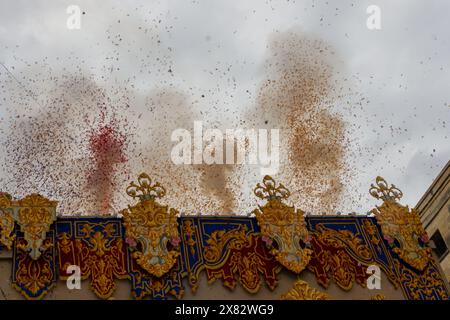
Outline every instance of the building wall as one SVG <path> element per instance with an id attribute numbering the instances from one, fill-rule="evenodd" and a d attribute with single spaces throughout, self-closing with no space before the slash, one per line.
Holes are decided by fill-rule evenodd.
<path id="1" fill-rule="evenodd" d="M 448 248 L 450 248 L 450 161 L 449 161 L 416 206 L 422 221 L 425 229 L 430 237 L 434 234 L 438 228 Z M 440 258 L 440 264 L 447 280 L 450 282 L 450 255 L 448 251 L 444 256 Z"/>

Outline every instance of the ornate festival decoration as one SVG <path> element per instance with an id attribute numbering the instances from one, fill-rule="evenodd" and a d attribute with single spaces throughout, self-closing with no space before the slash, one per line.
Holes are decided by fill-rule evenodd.
<path id="1" fill-rule="evenodd" d="M 281 300 L 331 300 L 329 295 L 309 286 L 309 284 L 302 280 L 297 280 L 294 284 L 293 288 L 292 288 L 285 294 L 281 295 Z"/>
<path id="2" fill-rule="evenodd" d="M 185 263 L 182 265 L 186 268 L 185 272 L 188 276 L 189 284 L 192 292 L 195 293 L 198 288 L 198 276 L 200 272 L 205 266 L 201 263 L 201 251 L 199 248 L 201 244 L 199 232 L 200 232 L 196 225 L 196 220 L 198 223 L 198 220 L 191 218 L 181 218 L 181 229 L 180 227 L 181 235 L 181 242 L 182 240 L 181 250 L 185 249 L 182 255 L 182 259 L 184 258 Z"/>
<path id="3" fill-rule="evenodd" d="M 277 285 L 277 275 L 281 268 L 274 258 L 270 254 L 259 236 L 249 231 L 246 225 L 242 224 L 238 228 L 227 231 L 224 230 L 214 231 L 206 242 L 206 247 L 204 248 L 205 266 L 209 283 L 213 282 L 217 279 L 222 279 L 224 286 L 234 290 L 237 282 L 236 275 L 241 284 L 248 292 L 253 293 L 258 292 L 261 286 L 260 274 L 262 274 L 269 289 L 274 290 Z"/>
<path id="4" fill-rule="evenodd" d="M 46 250 L 48 245 L 53 245 L 53 244 L 45 241 L 47 232 L 49 231 L 52 224 L 56 219 L 56 211 L 57 201 L 51 201 L 38 194 L 31 194 L 20 200 L 14 201 L 13 206 L 14 218 L 20 227 L 20 231 L 24 233 L 25 244 L 22 242 L 17 244 L 18 248 L 27 252 L 33 260 L 37 260 L 42 252 Z"/>
<path id="5" fill-rule="evenodd" d="M 28 252 L 22 249 L 27 247 L 27 240 L 20 234 L 16 234 L 16 244 L 13 248 L 12 286 L 24 296 L 27 300 L 37 300 L 41 299 L 55 286 L 57 275 L 55 259 L 54 230 L 50 230 L 47 235 L 46 239 L 43 242 L 42 248 L 44 248 L 37 259 L 33 259 Z"/>
<path id="6" fill-rule="evenodd" d="M 128 279 L 127 258 L 126 249 L 123 238 L 123 228 L 120 220 L 116 219 L 94 218 L 77 219 L 79 220 L 67 219 L 62 219 L 57 222 L 58 237 L 58 253 L 60 268 L 60 277 L 65 280 L 71 273 L 66 269 L 71 265 L 76 265 L 80 267 L 81 275 L 81 279 L 86 279 L 91 278 L 91 287 L 94 292 L 99 298 L 106 299 L 112 297 L 116 287 L 115 278 L 122 279 Z"/>
<path id="7" fill-rule="evenodd" d="M 254 190 L 254 194 L 259 198 L 268 200 L 266 204 L 253 211 L 260 227 L 263 238 L 270 251 L 283 266 L 296 273 L 300 273 L 307 265 L 311 257 L 310 238 L 304 219 L 304 212 L 297 210 L 293 207 L 289 206 L 282 202 L 283 199 L 287 199 L 290 195 L 290 191 L 281 184 L 277 186 L 274 180 L 269 176 L 264 176 L 262 186 L 259 182 Z"/>
<path id="8" fill-rule="evenodd" d="M 350 290 L 355 282 L 364 288 L 367 283 L 367 267 L 371 265 L 378 265 L 383 272 L 385 277 L 397 288 L 399 287 L 398 274 L 392 263 L 390 250 L 383 241 L 383 237 L 380 229 L 376 222 L 375 217 L 333 216 L 308 216 L 306 220 L 307 226 L 312 238 L 313 254 L 307 268 L 314 273 L 317 281 L 322 287 L 327 288 L 331 280 L 343 290 Z"/>
<path id="9" fill-rule="evenodd" d="M 398 260 L 393 261 L 399 273 L 399 280 L 406 298 L 410 300 L 450 300 L 450 295 L 444 280 L 439 272 L 439 269 L 433 260 L 429 263 L 423 271 L 419 273 L 414 270 L 407 265 Z"/>
<path id="10" fill-rule="evenodd" d="M 358 237 L 352 232 L 348 230 L 338 230 L 327 228 L 322 225 L 318 225 L 314 234 L 314 236 L 322 241 L 328 245 L 337 248 L 342 248 L 346 247 L 357 256 L 367 261 L 373 257 L 367 245 Z"/>
<path id="11" fill-rule="evenodd" d="M 371 258 L 371 254 L 366 245 L 363 244 L 360 239 L 351 232 L 346 230 L 335 230 L 327 228 L 322 225 L 317 225 L 312 240 L 314 251 L 308 267 L 315 275 L 318 283 L 325 288 L 329 288 L 330 278 L 341 288 L 346 291 L 350 290 L 355 282 L 365 288 L 367 278 L 366 267 L 355 258 L 357 255 L 362 261 Z"/>
<path id="12" fill-rule="evenodd" d="M 418 214 L 415 209 L 411 209 L 407 206 L 403 206 L 397 202 L 403 195 L 401 191 L 393 185 L 389 186 L 383 178 L 378 176 L 376 179 L 376 185 L 372 184 L 369 192 L 374 198 L 383 200 L 383 204 L 372 210 L 376 217 L 378 223 L 381 227 L 384 237 L 395 253 L 404 261 L 418 270 L 424 270 L 432 258 L 431 255 L 431 249 L 428 245 L 429 239 L 423 227 Z"/>
<path id="13" fill-rule="evenodd" d="M 0 192 L 0 245 L 5 246 L 10 251 L 15 238 L 15 234 L 13 233 L 15 225 L 14 221 L 12 205 L 12 196 L 6 193 Z"/>
<path id="14" fill-rule="evenodd" d="M 156 300 L 166 300 L 171 296 L 177 299 L 182 299 L 184 293 L 184 289 L 180 267 L 181 263 L 179 259 L 173 268 L 171 268 L 169 272 L 160 277 L 158 277 L 151 275 L 139 265 L 137 264 L 136 260 L 130 257 L 129 260 L 130 275 L 132 286 L 131 292 L 134 299 L 139 300 L 145 299 L 147 297 Z"/>
<path id="15" fill-rule="evenodd" d="M 126 233 L 127 241 L 133 251 L 132 257 L 136 259 L 137 263 L 144 269 L 152 275 L 160 277 L 169 271 L 176 263 L 179 252 L 178 248 L 180 240 L 178 233 L 176 219 L 178 212 L 174 209 L 161 205 L 154 199 L 164 197 L 166 190 L 157 182 L 153 184 L 150 178 L 147 174 L 143 173 L 138 176 L 137 183 L 132 182 L 126 190 L 127 194 L 133 198 L 138 198 L 139 202 L 135 205 L 121 211 L 123 216 Z M 170 250 L 168 246 L 172 247 Z"/>
<path id="16" fill-rule="evenodd" d="M 370 249 L 372 261 L 368 264 L 375 264 L 379 266 L 384 272 L 387 277 L 396 289 L 400 285 L 395 267 L 386 258 L 387 253 L 388 249 L 384 243 L 382 234 L 380 229 L 376 222 L 376 219 L 373 217 L 365 217 L 360 220 L 360 227 L 363 238 L 365 234 L 368 241 L 367 246 Z M 366 265 L 368 265 L 367 261 L 362 262 Z"/>
<path id="17" fill-rule="evenodd" d="M 195 294 L 199 287 L 200 275 L 204 270 L 209 284 L 219 279 L 225 287 L 233 291 L 238 283 L 248 292 L 257 293 L 264 283 L 271 290 L 277 286 L 278 281 L 277 276 L 282 267 L 270 252 L 260 236 L 259 228 L 254 218 L 242 217 L 189 217 L 179 217 L 181 239 L 181 273 L 188 278 L 191 292 Z"/>
<path id="18" fill-rule="evenodd" d="M 327 289 L 331 281 L 344 290 L 350 290 L 355 282 L 365 288 L 367 281 L 367 266 L 376 264 L 393 284 L 401 289 L 406 300 L 449 299 L 448 287 L 438 265 L 431 256 L 422 255 L 420 250 L 429 251 L 425 234 L 415 211 L 396 203 L 403 194 L 394 186 L 390 186 L 381 178 L 377 178 L 377 183 L 369 192 L 384 203 L 373 211 L 377 217 L 365 216 L 306 216 L 281 202 L 289 197 L 289 191 L 266 176 L 262 184 L 258 184 L 254 194 L 268 201 L 255 212 L 257 217 L 197 217 L 192 216 L 176 218 L 176 211 L 156 203 L 156 199 L 164 195 L 166 190 L 157 183 L 153 184 L 145 173 L 126 190 L 129 195 L 140 200 L 137 204 L 123 211 L 124 218 L 76 217 L 55 219 L 56 203 L 36 194 L 30 195 L 21 200 L 15 200 L 7 193 L 0 193 L 0 250 L 12 247 L 11 285 L 27 299 L 41 299 L 55 286 L 58 275 L 62 280 L 71 275 L 68 266 L 79 265 L 82 279 L 90 278 L 92 291 L 100 298 L 111 299 L 116 287 L 116 279 L 130 279 L 131 293 L 135 299 L 166 299 L 170 297 L 183 298 L 183 277 L 187 277 L 193 293 L 198 286 L 201 271 L 205 271 L 209 283 L 219 280 L 231 290 L 240 283 L 247 292 L 258 292 L 264 283 L 272 291 L 277 285 L 277 277 L 282 264 L 302 270 L 302 263 L 309 261 L 307 268 L 314 273 L 318 284 Z M 282 299 L 330 299 L 327 295 L 298 280 L 292 289 L 283 295 Z M 293 260 L 294 264 L 286 263 L 286 257 Z M 300 254 L 295 250 L 302 250 L 305 258 Z M 368 298 L 381 299 L 381 295 Z M 150 266 L 152 273 L 145 266 Z"/>

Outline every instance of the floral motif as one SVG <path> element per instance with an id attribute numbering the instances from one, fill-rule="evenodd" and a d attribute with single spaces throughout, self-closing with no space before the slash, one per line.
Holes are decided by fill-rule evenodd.
<path id="1" fill-rule="evenodd" d="M 307 282 L 301 280 L 297 280 L 294 284 L 293 288 L 292 288 L 286 293 L 281 296 L 281 300 L 329 300 L 330 296 L 329 295 L 309 286 Z"/>
<path id="2" fill-rule="evenodd" d="M 137 246 L 137 243 L 135 239 L 134 238 L 126 237 L 125 241 L 128 245 L 128 246 L 133 248 Z"/>

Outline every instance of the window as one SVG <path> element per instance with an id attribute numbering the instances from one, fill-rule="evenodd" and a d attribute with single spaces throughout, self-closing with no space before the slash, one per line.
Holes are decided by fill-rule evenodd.
<path id="1" fill-rule="evenodd" d="M 432 236 L 431 239 L 434 243 L 435 244 L 435 248 L 433 249 L 440 260 L 448 251 L 448 249 L 446 244 L 439 230 L 436 230 Z"/>

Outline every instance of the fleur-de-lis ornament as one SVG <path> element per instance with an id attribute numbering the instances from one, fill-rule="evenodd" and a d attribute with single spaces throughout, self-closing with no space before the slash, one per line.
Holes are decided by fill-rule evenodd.
<path id="1" fill-rule="evenodd" d="M 140 266 L 151 274 L 160 277 L 169 271 L 175 265 L 179 252 L 178 248 L 179 242 L 179 238 L 176 219 L 178 213 L 175 209 L 164 206 L 156 202 L 156 199 L 165 196 L 166 190 L 158 182 L 154 183 L 146 173 L 141 173 L 136 182 L 131 182 L 126 191 L 128 195 L 134 199 L 138 198 L 140 202 L 121 211 L 123 216 L 126 233 L 127 244 L 135 244 L 129 248 L 134 250 L 132 255 Z M 168 247 L 169 242 L 174 248 L 169 251 Z"/>
<path id="2" fill-rule="evenodd" d="M 419 270 L 423 270 L 428 264 L 431 258 L 431 249 L 428 245 L 428 237 L 423 227 L 418 214 L 415 209 L 409 209 L 409 207 L 401 205 L 398 201 L 402 198 L 403 194 L 398 188 L 393 185 L 389 185 L 381 176 L 376 177 L 376 185 L 372 184 L 368 192 L 375 198 L 383 201 L 382 205 L 375 208 L 371 212 L 375 214 L 378 224 L 380 225 L 385 239 L 394 252 L 404 261 L 413 267 Z"/>
<path id="3" fill-rule="evenodd" d="M 372 184 L 369 190 L 369 192 L 374 198 L 384 200 L 394 200 L 392 201 L 400 200 L 403 196 L 403 192 L 394 185 L 389 186 L 385 179 L 377 175 L 376 180 L 376 185 Z"/>
<path id="4" fill-rule="evenodd" d="M 269 176 L 264 176 L 262 184 L 258 183 L 253 193 L 258 197 L 267 200 L 266 204 L 253 211 L 260 227 L 262 236 L 266 244 L 270 247 L 270 251 L 281 264 L 290 270 L 299 273 L 304 270 L 310 260 L 312 251 L 309 247 L 310 245 L 309 241 L 310 237 L 304 219 L 304 212 L 287 205 L 281 201 L 290 197 L 290 191 L 282 184 L 277 185 L 274 179 Z M 272 245 L 275 241 L 277 246 Z"/>

